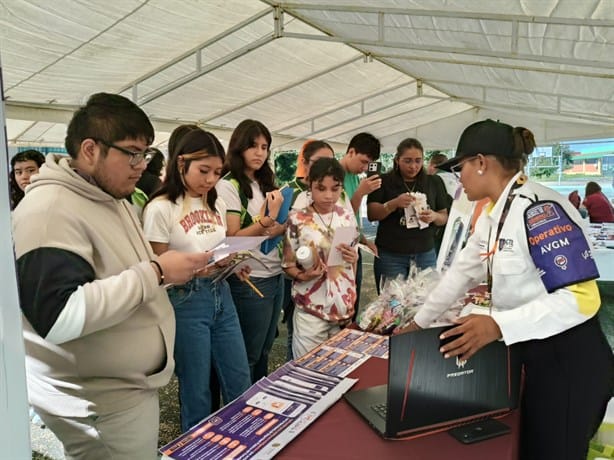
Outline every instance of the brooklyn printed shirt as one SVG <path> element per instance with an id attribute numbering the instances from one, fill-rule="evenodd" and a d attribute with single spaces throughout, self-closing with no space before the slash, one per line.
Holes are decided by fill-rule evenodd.
<path id="1" fill-rule="evenodd" d="M 210 210 L 203 202 L 202 198 L 180 197 L 173 203 L 165 197 L 161 197 L 150 202 L 145 209 L 143 220 L 144 233 L 149 241 L 168 244 L 170 250 L 176 250 L 186 252 L 198 252 L 207 251 L 218 245 L 225 237 L 226 231 L 225 219 L 226 211 L 223 200 L 217 198 L 215 211 Z"/>
<path id="2" fill-rule="evenodd" d="M 292 281 L 292 298 L 296 307 L 327 321 L 336 322 L 351 318 L 354 312 L 354 304 L 356 297 L 355 275 L 352 265 L 348 263 L 339 266 L 329 267 L 321 277 L 308 281 Z M 329 252 L 336 249 L 331 248 L 335 229 L 341 227 L 352 227 L 356 229 L 356 239 L 359 235 L 354 215 L 346 208 L 336 205 L 331 213 L 318 215 L 307 208 L 290 212 L 283 250 L 283 260 L 282 264 L 284 268 L 296 266 L 296 252 L 300 246 L 310 247 L 323 261 L 327 261 Z"/>

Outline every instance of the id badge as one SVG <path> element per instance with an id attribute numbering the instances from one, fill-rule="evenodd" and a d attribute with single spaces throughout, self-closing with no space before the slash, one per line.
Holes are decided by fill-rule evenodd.
<path id="1" fill-rule="evenodd" d="M 419 224 L 417 215 L 413 206 L 409 206 L 404 209 L 404 213 L 405 227 L 408 229 L 414 228 L 418 228 Z M 400 223 L 403 224 L 403 222 Z"/>

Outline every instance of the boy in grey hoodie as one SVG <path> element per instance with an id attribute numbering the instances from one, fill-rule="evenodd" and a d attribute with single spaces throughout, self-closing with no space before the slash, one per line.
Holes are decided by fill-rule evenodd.
<path id="1" fill-rule="evenodd" d="M 46 425 L 62 440 L 67 457 L 78 459 L 151 459 L 156 457 L 159 411 L 157 389 L 167 383 L 173 371 L 174 315 L 163 285 L 167 283 L 185 283 L 207 264 L 211 253 L 191 254 L 170 251 L 156 258 L 142 233 L 139 222 L 125 198 L 132 193 L 151 156 L 150 146 L 154 136 L 153 127 L 144 112 L 128 99 L 118 95 L 101 93 L 91 96 L 86 105 L 75 112 L 67 130 L 66 147 L 70 157 L 49 156 L 13 215 L 20 301 L 23 317 L 29 400 Z"/>

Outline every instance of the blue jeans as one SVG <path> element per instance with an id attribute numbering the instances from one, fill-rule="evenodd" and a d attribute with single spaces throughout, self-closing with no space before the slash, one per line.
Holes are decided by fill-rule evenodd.
<path id="1" fill-rule="evenodd" d="M 243 393 L 251 384 L 246 352 L 237 314 L 230 292 L 228 283 L 224 280 L 213 284 L 210 279 L 196 278 L 186 284 L 170 288 L 168 294 L 175 311 L 176 323 L 176 332 L 174 358 L 176 363 L 175 370 L 179 383 L 181 426 L 183 433 L 211 413 L 211 397 L 210 382 L 211 366 L 214 366 L 220 382 L 224 403 L 228 403 Z"/>
<path id="2" fill-rule="evenodd" d="M 259 297 L 247 283 L 240 281 L 234 274 L 228 278 L 233 298 L 236 305 L 246 350 L 252 381 L 255 382 L 268 374 L 268 357 L 274 341 L 282 305 L 284 288 L 283 275 L 279 274 L 268 278 L 261 278 L 251 277 L 252 283 L 260 290 L 264 298 Z"/>
<path id="3" fill-rule="evenodd" d="M 400 274 L 406 279 L 409 275 L 412 264 L 416 265 L 418 269 L 436 268 L 437 257 L 434 249 L 424 252 L 412 254 L 401 254 L 388 251 L 378 247 L 378 257 L 374 258 L 374 271 L 377 293 L 380 294 L 380 284 L 382 277 L 389 278 L 395 278 Z"/>
<path id="4" fill-rule="evenodd" d="M 292 349 L 293 325 L 293 318 L 295 307 L 291 295 L 291 291 L 293 280 L 288 278 L 284 278 L 284 298 L 283 302 L 284 320 L 286 324 L 287 328 L 287 347 L 286 360 L 291 362 L 294 358 Z"/>
<path id="5" fill-rule="evenodd" d="M 351 321 L 355 321 L 360 307 L 360 293 L 363 274 L 362 263 L 362 254 L 360 249 L 358 249 L 358 259 L 356 265 L 355 281 L 356 285 L 356 298 L 354 306 L 354 313 Z"/>

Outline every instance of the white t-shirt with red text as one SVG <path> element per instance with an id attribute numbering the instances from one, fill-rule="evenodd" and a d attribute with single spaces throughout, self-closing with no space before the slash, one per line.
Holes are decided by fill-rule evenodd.
<path id="1" fill-rule="evenodd" d="M 169 245 L 169 250 L 175 250 L 187 252 L 196 252 L 207 251 L 218 245 L 226 237 L 226 207 L 222 199 L 218 198 L 213 211 L 208 208 L 201 198 L 185 197 L 179 197 L 174 204 L 164 196 L 155 199 L 146 206 L 143 216 L 143 227 L 145 236 L 150 242 L 165 243 Z"/>

